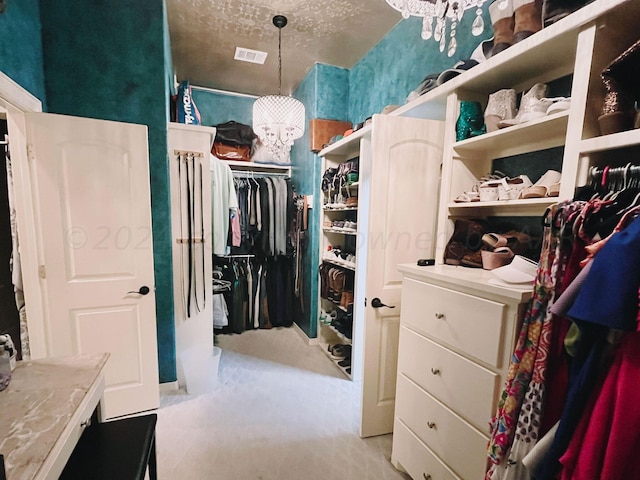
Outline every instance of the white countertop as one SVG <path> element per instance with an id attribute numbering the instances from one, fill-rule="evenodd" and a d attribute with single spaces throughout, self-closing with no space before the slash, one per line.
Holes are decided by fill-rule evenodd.
<path id="1" fill-rule="evenodd" d="M 88 396 L 99 388 L 103 380 L 102 370 L 108 358 L 108 354 L 99 353 L 50 358 L 18 363 L 8 387 L 0 393 L 0 454 L 4 454 L 6 471 L 8 480 L 23 480 L 49 477 L 48 466 L 57 460 L 50 457 L 61 455 L 62 467 L 67 460 L 66 452 L 70 453 L 77 439 L 69 433 L 69 424 L 80 408 L 85 406 Z M 97 394 L 102 395 L 101 389 Z"/>
<path id="2" fill-rule="evenodd" d="M 522 303 L 527 301 L 532 297 L 533 291 L 533 285 L 528 285 L 521 288 L 515 285 L 511 286 L 494 285 L 489 281 L 496 278 L 489 271 L 477 268 L 472 268 L 460 266 L 442 265 L 438 265 L 422 267 L 414 264 L 400 264 L 397 269 L 407 276 L 420 280 L 428 281 L 453 288 L 472 290 L 492 296 Z"/>

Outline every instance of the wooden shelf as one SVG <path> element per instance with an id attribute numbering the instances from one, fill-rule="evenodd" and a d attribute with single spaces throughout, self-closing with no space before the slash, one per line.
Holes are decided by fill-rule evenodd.
<path id="1" fill-rule="evenodd" d="M 360 152 L 360 139 L 369 133 L 372 129 L 371 124 L 369 124 L 329 146 L 319 152 L 319 156 L 331 156 L 336 155 L 347 158 L 347 159 L 359 156 Z"/>
<path id="2" fill-rule="evenodd" d="M 323 207 L 323 211 L 328 212 L 334 212 L 353 211 L 357 211 L 358 209 L 358 207 L 347 207 L 335 208 L 331 208 Z"/>
<path id="3" fill-rule="evenodd" d="M 320 322 L 321 327 L 327 329 L 331 331 L 340 341 L 342 343 L 350 345 L 352 344 L 352 340 L 350 339 L 340 332 L 333 326 L 332 325 Z"/>
<path id="4" fill-rule="evenodd" d="M 543 82 L 573 73 L 577 40 L 581 27 L 628 1 L 624 0 L 595 1 L 520 42 L 513 45 L 505 51 L 486 60 L 429 92 L 393 111 L 388 115 L 444 120 L 448 94 L 455 92 L 472 92 L 486 94 L 505 88 L 505 79 L 509 79 L 510 85 L 517 90 L 522 90 L 537 82 Z"/>
<path id="5" fill-rule="evenodd" d="M 357 232 L 353 230 L 350 230 L 338 228 L 323 228 L 323 231 L 329 233 L 335 233 L 349 235 L 357 235 Z"/>
<path id="6" fill-rule="evenodd" d="M 347 378 L 351 380 L 352 379 L 352 375 L 351 374 L 347 372 L 346 368 L 339 365 L 338 363 L 343 360 L 338 360 L 331 357 L 330 353 L 328 350 L 328 344 L 323 343 L 319 343 L 318 345 L 325 354 L 334 364 Z"/>
<path id="7" fill-rule="evenodd" d="M 324 259 L 323 257 L 322 261 L 329 264 L 355 271 L 356 269 L 355 263 L 347 262 L 346 261 L 342 262 L 332 260 Z"/>
<path id="8" fill-rule="evenodd" d="M 563 111 L 524 123 L 454 143 L 453 148 L 458 155 L 471 158 L 475 157 L 484 158 L 497 158 L 521 154 L 564 145 L 567 129 L 569 111 Z"/>
<path id="9" fill-rule="evenodd" d="M 559 202 L 559 197 L 544 197 L 542 198 L 496 201 L 488 202 L 481 202 L 449 203 L 448 207 L 451 215 L 470 216 L 478 215 L 481 216 L 491 216 L 496 214 L 503 215 L 526 216 L 533 216 L 542 215 L 548 206 Z"/>
<path id="10" fill-rule="evenodd" d="M 229 165 L 232 170 L 250 170 L 254 171 L 275 172 L 288 173 L 292 170 L 290 165 L 282 165 L 268 164 L 240 161 L 222 160 L 220 161 L 224 162 Z"/>
<path id="11" fill-rule="evenodd" d="M 636 129 L 634 130 L 627 131 L 586 139 L 581 141 L 579 149 L 581 154 L 586 154 L 604 151 L 636 146 L 640 145 L 640 129 Z"/>

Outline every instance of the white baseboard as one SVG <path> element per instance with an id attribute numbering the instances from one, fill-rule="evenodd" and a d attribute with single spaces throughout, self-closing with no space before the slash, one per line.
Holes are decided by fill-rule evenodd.
<path id="1" fill-rule="evenodd" d="M 179 385 L 177 380 L 172 382 L 159 383 L 159 389 L 160 393 L 166 392 L 170 392 L 175 391 L 179 389 Z"/>
<path id="2" fill-rule="evenodd" d="M 317 345 L 320 343 L 319 342 L 318 338 L 309 338 L 303 330 L 294 322 L 293 325 L 294 330 L 299 334 L 303 341 L 309 345 Z"/>

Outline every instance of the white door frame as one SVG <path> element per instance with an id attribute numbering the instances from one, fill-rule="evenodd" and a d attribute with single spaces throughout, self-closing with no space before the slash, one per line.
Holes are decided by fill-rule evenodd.
<path id="1" fill-rule="evenodd" d="M 44 320 L 44 307 L 42 287 L 39 275 L 39 266 L 42 258 L 38 233 L 36 227 L 30 178 L 24 114 L 28 112 L 42 112 L 42 102 L 5 74 L 0 71 L 0 115 L 6 116 L 11 144 L 11 150 L 18 234 L 20 243 L 23 284 L 31 355 L 32 359 L 48 357 L 47 336 Z"/>

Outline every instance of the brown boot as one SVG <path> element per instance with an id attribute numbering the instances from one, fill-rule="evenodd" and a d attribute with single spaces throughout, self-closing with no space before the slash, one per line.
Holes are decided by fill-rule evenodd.
<path id="1" fill-rule="evenodd" d="M 513 0 L 514 14 L 515 18 L 514 33 L 514 44 L 521 41 L 542 29 L 542 6 L 543 0 Z"/>
<path id="2" fill-rule="evenodd" d="M 506 49 L 514 43 L 514 12 L 512 0 L 496 0 L 489 6 L 489 10 L 494 32 L 494 45 L 489 54 L 490 57 Z"/>

